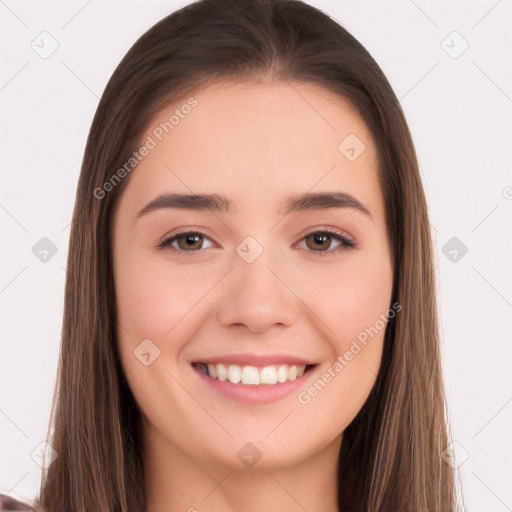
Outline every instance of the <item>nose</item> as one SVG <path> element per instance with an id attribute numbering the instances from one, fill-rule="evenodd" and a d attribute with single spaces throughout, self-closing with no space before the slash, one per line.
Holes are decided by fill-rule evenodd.
<path id="1" fill-rule="evenodd" d="M 235 260 L 235 268 L 230 272 L 228 277 L 229 281 L 218 303 L 217 320 L 224 326 L 231 326 L 235 325 L 244 326 L 254 333 L 262 333 L 274 326 L 288 327 L 294 323 L 297 317 L 299 307 L 297 298 L 286 283 L 286 278 L 280 270 L 280 266 L 270 265 L 263 253 L 257 260 L 251 263 L 247 263 L 241 259 Z"/>

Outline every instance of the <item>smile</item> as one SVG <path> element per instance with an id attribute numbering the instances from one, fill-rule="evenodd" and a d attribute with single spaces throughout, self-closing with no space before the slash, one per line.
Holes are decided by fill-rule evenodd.
<path id="1" fill-rule="evenodd" d="M 305 372 L 311 369 L 314 365 L 281 364 L 262 366 L 227 364 L 221 363 L 216 364 L 206 363 L 194 363 L 193 365 L 205 375 L 213 379 L 220 381 L 228 381 L 233 384 L 238 384 L 256 386 L 271 386 L 291 381 L 303 376 Z"/>

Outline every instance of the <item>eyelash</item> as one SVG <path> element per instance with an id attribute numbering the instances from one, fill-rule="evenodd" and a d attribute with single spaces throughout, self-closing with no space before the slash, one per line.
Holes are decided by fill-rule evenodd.
<path id="1" fill-rule="evenodd" d="M 328 228 L 317 230 L 315 230 L 305 234 L 299 241 L 300 242 L 304 241 L 308 236 L 319 234 L 327 234 L 341 243 L 341 245 L 334 249 L 329 249 L 325 251 L 320 251 L 308 250 L 308 251 L 320 256 L 330 256 L 356 247 L 357 244 L 339 232 Z M 199 231 L 184 231 L 169 235 L 160 242 L 157 246 L 158 249 L 175 251 L 181 253 L 189 253 L 190 256 L 201 251 L 201 249 L 191 250 L 184 250 L 171 247 L 171 245 L 179 236 L 186 235 L 198 235 L 205 238 L 210 239 L 207 235 Z"/>

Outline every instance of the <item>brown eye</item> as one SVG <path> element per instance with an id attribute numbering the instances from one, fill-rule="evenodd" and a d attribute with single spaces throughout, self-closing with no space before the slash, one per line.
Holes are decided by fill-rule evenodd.
<path id="1" fill-rule="evenodd" d="M 163 240 L 158 246 L 159 248 L 166 249 L 165 248 L 178 251 L 187 252 L 197 252 L 203 249 L 212 247 L 213 245 L 209 238 L 199 232 L 184 232 L 169 237 Z"/>
<path id="2" fill-rule="evenodd" d="M 303 238 L 301 242 L 305 244 L 306 248 L 314 252 L 322 254 L 331 254 L 343 250 L 349 249 L 357 245 L 353 241 L 340 234 L 332 233 L 329 231 L 317 231 L 311 233 Z"/>
<path id="3" fill-rule="evenodd" d="M 312 250 L 329 250 L 332 241 L 330 235 L 325 233 L 314 233 L 305 237 L 307 247 Z"/>
<path id="4" fill-rule="evenodd" d="M 201 248 L 203 241 L 203 236 L 199 234 L 184 234 L 176 236 L 177 244 L 179 249 L 186 250 L 196 250 Z"/>

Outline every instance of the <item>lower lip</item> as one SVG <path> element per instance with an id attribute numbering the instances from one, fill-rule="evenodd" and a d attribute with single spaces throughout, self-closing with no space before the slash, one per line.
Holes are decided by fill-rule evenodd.
<path id="1" fill-rule="evenodd" d="M 302 387 L 303 387 L 315 372 L 317 366 L 315 366 L 293 381 L 289 381 L 272 385 L 254 385 L 234 384 L 227 380 L 223 381 L 209 377 L 196 367 L 192 368 L 209 388 L 226 397 L 237 401 L 252 404 L 265 404 L 277 401 L 296 393 Z"/>

